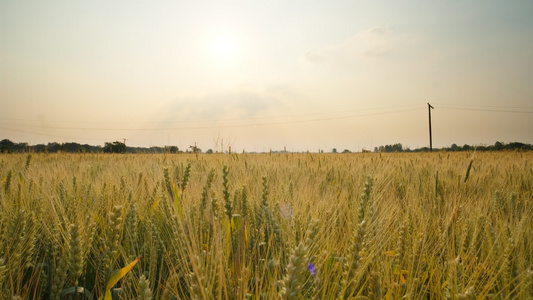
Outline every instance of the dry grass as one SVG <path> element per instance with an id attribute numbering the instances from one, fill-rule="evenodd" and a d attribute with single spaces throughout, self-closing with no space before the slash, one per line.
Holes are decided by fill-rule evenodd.
<path id="1" fill-rule="evenodd" d="M 117 285 L 113 292 L 115 299 L 247 299 L 347 299 L 531 299 L 533 295 L 533 152 L 508 152 L 503 153 L 329 154 L 221 155 L 112 155 L 56 154 L 0 155 L 0 299 L 58 299 L 73 294 L 76 289 L 85 291 L 86 297 L 98 298 L 111 274 L 141 254 L 141 260 Z"/>

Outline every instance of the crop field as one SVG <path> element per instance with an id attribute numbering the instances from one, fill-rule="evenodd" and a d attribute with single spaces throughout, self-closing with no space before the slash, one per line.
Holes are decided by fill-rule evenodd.
<path id="1" fill-rule="evenodd" d="M 279 154 L 2 154 L 0 160 L 0 299 L 401 299 L 533 299 L 533 152 L 440 152 L 436 153 Z"/>

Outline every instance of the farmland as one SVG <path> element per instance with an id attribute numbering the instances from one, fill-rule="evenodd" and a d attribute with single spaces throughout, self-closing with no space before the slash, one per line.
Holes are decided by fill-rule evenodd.
<path id="1" fill-rule="evenodd" d="M 438 153 L 273 154 L 0 154 L 0 299 L 74 299 L 75 291 L 87 299 L 104 297 L 107 290 L 114 299 L 397 299 L 530 299 L 533 295 L 533 152 Z M 115 273 L 138 258 L 138 262 L 115 284 L 109 284 Z"/>

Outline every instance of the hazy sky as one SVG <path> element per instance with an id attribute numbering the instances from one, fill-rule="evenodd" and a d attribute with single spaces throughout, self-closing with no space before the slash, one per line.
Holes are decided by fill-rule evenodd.
<path id="1" fill-rule="evenodd" d="M 455 144 L 492 144 L 497 141 L 533 143 L 533 0 L 501 1 L 484 0 L 460 1 L 276 1 L 2 1 L 0 5 L 0 138 L 33 144 L 53 142 L 76 142 L 96 145 L 125 138 L 130 146 L 176 145 L 183 150 L 196 142 L 200 148 L 218 150 L 230 144 L 235 151 L 266 151 L 286 148 L 293 151 L 344 149 L 359 151 L 381 145 L 399 143 L 412 148 L 429 146 L 427 101 L 432 104 L 433 147 Z"/>

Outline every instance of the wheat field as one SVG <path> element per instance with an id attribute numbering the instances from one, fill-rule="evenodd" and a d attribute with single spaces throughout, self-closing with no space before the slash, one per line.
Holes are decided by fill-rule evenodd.
<path id="1" fill-rule="evenodd" d="M 533 152 L 440 152 L 436 153 L 272 154 L 2 154 L 0 158 L 0 299 L 382 299 L 533 299 Z"/>

